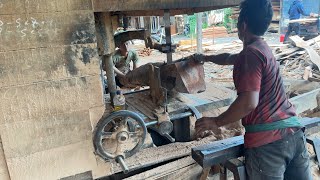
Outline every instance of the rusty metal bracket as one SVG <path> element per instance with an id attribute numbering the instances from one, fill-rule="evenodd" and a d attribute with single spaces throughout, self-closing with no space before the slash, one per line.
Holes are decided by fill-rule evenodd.
<path id="1" fill-rule="evenodd" d="M 151 64 L 149 64 L 149 78 L 150 92 L 152 99 L 153 103 L 154 103 L 157 105 L 162 105 L 166 104 L 166 91 L 161 85 L 160 68 Z"/>
<path id="2" fill-rule="evenodd" d="M 175 62 L 172 64 L 147 64 L 140 67 L 130 72 L 126 76 L 129 84 L 136 85 L 150 85 L 151 82 L 153 86 L 160 86 L 164 88 L 169 91 L 175 89 L 177 92 L 184 93 L 194 94 L 202 92 L 206 90 L 205 78 L 204 69 L 203 65 L 195 61 L 194 60 L 193 55 L 189 57 L 185 58 Z M 158 67 L 160 70 L 160 78 L 156 72 L 158 71 L 155 67 Z M 159 82 L 155 83 L 152 81 L 158 81 L 159 78 L 161 82 L 159 85 Z M 149 70 L 153 65 L 154 69 Z"/>

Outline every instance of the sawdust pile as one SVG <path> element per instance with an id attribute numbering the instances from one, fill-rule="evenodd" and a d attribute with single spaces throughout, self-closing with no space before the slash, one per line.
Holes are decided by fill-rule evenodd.
<path id="1" fill-rule="evenodd" d="M 153 50 L 149 48 L 145 48 L 141 50 L 140 50 L 138 54 L 139 54 L 139 56 L 143 57 L 150 56 L 151 55 Z"/>

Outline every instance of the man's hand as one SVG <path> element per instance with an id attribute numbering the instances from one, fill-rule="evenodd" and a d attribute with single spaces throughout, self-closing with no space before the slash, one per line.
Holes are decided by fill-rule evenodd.
<path id="1" fill-rule="evenodd" d="M 213 117 L 204 117 L 196 121 L 195 128 L 196 132 L 196 136 L 199 137 L 203 138 L 204 137 L 213 134 L 208 132 L 218 132 L 219 130 L 219 128 L 216 122 L 217 118 Z"/>
<path id="2" fill-rule="evenodd" d="M 205 56 L 202 54 L 194 54 L 193 57 L 194 61 L 201 64 L 204 64 L 205 60 Z"/>

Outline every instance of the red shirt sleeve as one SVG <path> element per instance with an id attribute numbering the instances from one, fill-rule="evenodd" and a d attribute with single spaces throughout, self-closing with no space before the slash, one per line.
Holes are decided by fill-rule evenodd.
<path id="1" fill-rule="evenodd" d="M 263 61 L 258 55 L 259 52 L 254 52 L 254 50 L 248 49 L 240 55 L 238 61 L 235 66 L 234 68 L 235 74 L 235 84 L 237 91 L 238 94 L 245 92 L 260 91 L 261 86 L 262 74 L 263 69 L 264 65 Z"/>

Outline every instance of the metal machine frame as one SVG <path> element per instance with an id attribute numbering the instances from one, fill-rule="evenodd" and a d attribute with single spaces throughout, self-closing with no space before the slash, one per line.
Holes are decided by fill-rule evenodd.
<path id="1" fill-rule="evenodd" d="M 172 53 L 174 49 L 171 42 L 170 21 L 170 15 L 187 14 L 217 9 L 239 5 L 242 0 L 219 0 L 211 1 L 201 0 L 196 2 L 193 0 L 180 0 L 172 1 L 168 0 L 159 2 L 155 0 L 145 1 L 131 1 L 124 5 L 122 1 L 114 0 L 93 0 L 93 5 L 95 14 L 99 53 L 104 63 L 107 77 L 111 100 L 114 98 L 116 90 L 115 76 L 113 68 L 112 55 L 115 48 L 115 40 L 113 34 L 113 27 L 118 25 L 117 20 L 119 17 L 157 15 L 164 17 L 166 37 L 166 45 L 161 45 L 161 49 L 167 53 L 167 65 L 174 64 L 172 57 Z M 171 102 L 168 101 L 166 89 L 162 87 L 160 73 L 158 67 L 152 66 L 150 74 L 153 80 L 150 86 L 150 92 L 153 102 L 161 108 L 156 110 L 156 120 L 151 120 L 144 114 L 140 115 L 146 124 L 137 126 L 153 127 L 161 135 L 173 142 L 176 140 L 181 141 L 190 141 L 190 134 L 185 135 L 186 128 L 190 133 L 190 124 L 189 120 L 182 120 L 191 116 L 201 117 L 201 112 L 213 108 L 219 108 L 230 105 L 233 100 L 232 98 L 214 102 L 184 95 L 198 103 L 181 106 L 170 112 L 168 111 Z M 99 122 L 95 132 L 94 142 L 97 142 L 94 147 L 100 147 L 102 136 L 107 137 L 104 128 L 99 127 L 102 123 L 104 127 L 110 122 L 114 124 L 113 120 L 111 120 L 106 117 L 102 120 L 104 123 Z M 129 130 L 133 128 L 125 128 L 121 125 L 114 130 L 117 136 L 109 135 L 119 143 L 126 141 L 132 131 Z M 128 173 L 128 169 L 124 164 L 125 152 L 120 152 L 115 158 L 121 165 L 124 171 Z M 130 32 L 127 32 L 128 38 L 125 34 L 121 39 L 121 35 L 116 37 L 121 40 L 129 38 Z M 127 97 L 145 93 L 146 92 L 137 92 L 130 94 L 126 94 Z M 105 153 L 97 151 L 97 154 L 106 159 Z M 150 46 L 150 38 L 145 38 L 146 46 Z M 173 130 L 174 138 L 171 136 Z M 134 119 L 139 122 L 138 118 Z M 95 141 L 97 139 L 100 141 Z"/>

